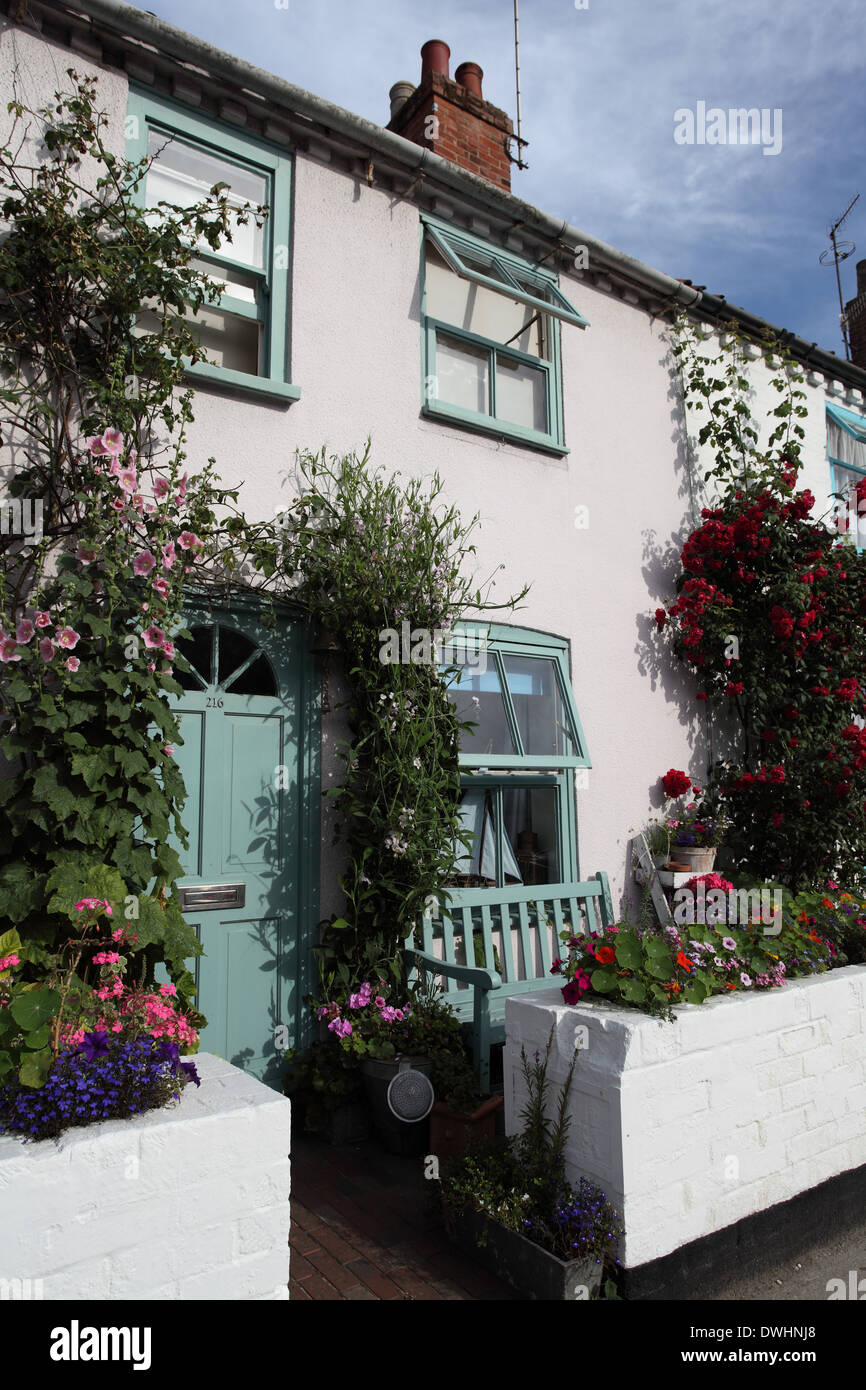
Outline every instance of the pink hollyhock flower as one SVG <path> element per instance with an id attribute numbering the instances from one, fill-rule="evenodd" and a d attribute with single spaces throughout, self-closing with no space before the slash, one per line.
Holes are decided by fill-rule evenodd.
<path id="1" fill-rule="evenodd" d="M 153 488 L 153 496 L 160 502 L 169 495 L 170 487 L 168 481 L 162 478 L 158 478 L 154 481 Z"/>
<path id="2" fill-rule="evenodd" d="M 120 431 L 114 428 L 108 428 L 103 433 L 101 442 L 102 442 L 105 452 L 113 455 L 117 455 L 121 453 L 123 448 L 123 437 Z"/>
<path id="3" fill-rule="evenodd" d="M 185 498 L 188 474 L 186 472 L 179 481 L 177 489 L 177 496 L 178 500 L 183 501 Z"/>
<path id="4" fill-rule="evenodd" d="M 144 499 L 142 495 L 136 492 L 131 499 L 133 505 L 137 511 L 142 512 L 144 507 Z"/>
<path id="5" fill-rule="evenodd" d="M 151 501 L 145 501 L 144 506 L 144 514 L 151 518 L 156 512 L 157 509 L 155 504 Z"/>
<path id="6" fill-rule="evenodd" d="M 45 661 L 49 660 L 53 658 L 55 654 L 55 647 L 53 642 L 47 638 L 43 638 L 39 643 L 39 648 L 40 654 Z"/>
<path id="7" fill-rule="evenodd" d="M 83 564 L 90 564 L 94 562 L 97 557 L 97 551 L 95 547 L 91 547 L 80 544 L 75 553 L 78 560 Z"/>
<path id="8" fill-rule="evenodd" d="M 174 542 L 169 542 L 162 547 L 163 565 L 164 569 L 171 569 L 175 563 L 176 557 L 176 552 Z"/>
<path id="9" fill-rule="evenodd" d="M 172 661 L 174 660 L 176 653 L 175 645 L 169 641 L 163 643 L 162 651 L 167 660 Z"/>
<path id="10" fill-rule="evenodd" d="M 203 543 L 195 534 L 189 531 L 183 531 L 178 538 L 178 543 L 182 549 L 186 550 L 202 548 Z"/>
<path id="11" fill-rule="evenodd" d="M 35 630 L 33 622 L 29 619 L 23 619 L 19 624 L 16 630 L 16 640 L 20 643 L 26 643 L 30 641 L 34 634 Z"/>
<path id="12" fill-rule="evenodd" d="M 172 745 L 164 745 L 163 750 L 164 754 L 170 758 L 174 757 L 175 751 L 175 747 Z"/>
<path id="13" fill-rule="evenodd" d="M 118 512 L 122 512 L 125 508 L 125 504 L 123 500 L 116 497 L 111 503 L 111 507 Z"/>
<path id="14" fill-rule="evenodd" d="M 120 486 L 124 492 L 131 494 L 135 492 L 137 485 L 137 476 L 135 468 L 127 468 L 121 469 L 118 475 Z"/>
<path id="15" fill-rule="evenodd" d="M 144 643 L 146 648 L 161 648 L 166 639 L 165 632 L 155 625 L 151 625 L 143 634 Z"/>
<path id="16" fill-rule="evenodd" d="M 50 612 L 44 611 L 37 611 L 35 615 L 35 624 L 37 628 L 44 628 L 50 625 L 52 621 Z"/>
<path id="17" fill-rule="evenodd" d="M 64 663 L 66 669 L 73 673 L 79 669 L 80 663 L 79 659 L 71 655 Z"/>
<path id="18" fill-rule="evenodd" d="M 10 637 L 3 637 L 0 641 L 0 661 L 7 663 L 21 660 L 21 655 L 18 651 L 15 641 Z"/>
<path id="19" fill-rule="evenodd" d="M 155 663 L 147 663 L 147 669 L 148 673 L 154 673 L 155 669 Z"/>
<path id="20" fill-rule="evenodd" d="M 108 453 L 101 436 L 94 436 L 86 439 L 86 444 L 89 451 L 93 456 L 99 456 Z"/>
<path id="21" fill-rule="evenodd" d="M 70 627 L 66 626 L 59 629 L 56 634 L 58 645 L 62 648 L 70 650 L 74 649 L 80 640 L 80 635 Z"/>
<path id="22" fill-rule="evenodd" d="M 141 552 L 135 559 L 133 563 L 133 570 L 135 574 L 141 576 L 149 574 L 156 564 L 156 560 L 152 552 L 148 549 Z"/>
<path id="23" fill-rule="evenodd" d="M 153 581 L 153 586 L 156 592 L 162 597 L 166 596 L 169 590 L 169 586 L 167 580 L 161 576 Z"/>

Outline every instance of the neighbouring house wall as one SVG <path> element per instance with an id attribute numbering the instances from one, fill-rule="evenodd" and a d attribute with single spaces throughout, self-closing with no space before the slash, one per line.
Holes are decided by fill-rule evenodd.
<path id="1" fill-rule="evenodd" d="M 67 1131 L 59 1140 L 25 1144 L 16 1136 L 0 1136 L 0 1225 L 2 1241 L 2 1281 L 38 1281 L 36 1297 L 55 1300 L 288 1300 L 290 1207 L 290 1101 L 218 1057 L 201 1053 L 194 1058 L 202 1087 L 187 1084 L 176 1107 Z"/>
<path id="2" fill-rule="evenodd" d="M 573 1183 L 582 1175 L 601 1185 L 623 1218 L 626 1232 L 623 1264 L 638 1267 L 866 1163 L 866 969 L 853 966 L 791 981 L 781 988 L 714 998 L 702 1005 L 678 1006 L 674 1024 L 658 1020 L 636 1010 L 585 1001 L 576 1007 L 562 1004 L 555 991 L 509 999 L 506 1005 L 505 1092 L 506 1131 L 515 1134 L 527 1096 L 520 1053 L 543 1052 L 554 1029 L 548 1072 L 554 1098 L 579 1047 L 569 1108 L 572 1116 L 566 1147 L 566 1173 Z"/>

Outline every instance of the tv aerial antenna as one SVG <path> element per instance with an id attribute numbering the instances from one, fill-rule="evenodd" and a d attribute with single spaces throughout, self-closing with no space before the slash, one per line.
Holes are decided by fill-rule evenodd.
<path id="1" fill-rule="evenodd" d="M 522 159 L 522 152 L 529 142 L 522 138 L 521 94 L 520 79 L 519 32 L 518 0 L 513 0 L 514 24 L 515 72 L 516 76 L 516 115 L 517 129 L 516 134 L 506 138 L 506 152 L 510 161 L 520 169 L 526 169 L 530 166 Z M 517 157 L 513 156 L 508 148 L 509 141 L 514 141 L 517 146 Z"/>
<path id="2" fill-rule="evenodd" d="M 850 361 L 851 357 L 847 320 L 845 312 L 839 268 L 840 263 L 851 256 L 856 248 L 852 241 L 837 239 L 837 232 L 850 213 L 860 197 L 859 192 L 851 201 L 839 218 L 833 223 L 828 232 L 831 242 L 831 247 L 825 249 L 819 257 L 820 264 L 827 266 L 833 263 L 835 270 L 840 310 L 840 326 L 845 348 L 846 359 Z"/>

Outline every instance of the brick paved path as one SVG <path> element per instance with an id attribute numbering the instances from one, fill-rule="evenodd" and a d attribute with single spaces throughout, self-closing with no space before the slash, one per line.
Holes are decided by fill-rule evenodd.
<path id="1" fill-rule="evenodd" d="M 451 1247 L 429 1205 L 421 1158 L 390 1155 L 372 1140 L 356 1146 L 335 1147 L 303 1133 L 293 1137 L 291 1216 L 291 1269 L 290 1298 L 298 1300 L 514 1300 L 519 1296 Z"/>

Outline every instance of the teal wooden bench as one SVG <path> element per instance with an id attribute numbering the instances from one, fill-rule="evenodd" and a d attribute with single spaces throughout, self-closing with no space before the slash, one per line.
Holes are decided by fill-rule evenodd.
<path id="1" fill-rule="evenodd" d="M 452 903 L 435 917 L 427 913 L 404 945 L 404 958 L 412 978 L 432 976 L 440 981 L 443 1000 L 453 1008 L 461 1022 L 471 1023 L 473 1059 L 481 1090 L 490 1090 L 490 1047 L 505 1040 L 505 1007 L 507 998 L 545 988 L 558 989 L 557 978 L 549 973 L 554 959 L 567 951 L 559 936 L 565 929 L 575 936 L 599 932 L 614 921 L 607 874 L 597 873 L 589 880 L 558 886 L 554 889 L 519 886 L 478 891 L 472 903 Z"/>

